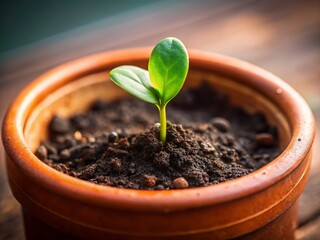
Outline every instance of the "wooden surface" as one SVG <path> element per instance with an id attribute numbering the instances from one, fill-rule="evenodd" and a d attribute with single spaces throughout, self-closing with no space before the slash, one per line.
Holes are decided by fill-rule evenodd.
<path id="1" fill-rule="evenodd" d="M 126 12 L 48 39 L 0 56 L 0 118 L 2 122 L 5 111 L 12 100 L 32 79 L 47 70 L 63 62 L 92 53 L 110 49 L 150 45 L 154 45 L 158 40 L 167 36 L 175 36 L 183 40 L 187 47 L 222 53 L 248 61 L 264 68 L 279 76 L 296 89 L 307 101 L 314 112 L 318 126 L 320 122 L 320 0 L 302 1 L 226 1 L 220 0 L 208 1 L 164 1 Z M 301 198 L 299 212 L 299 227 L 296 233 L 297 239 L 310 240 L 320 239 L 320 161 L 319 134 L 317 134 L 312 165 L 310 181 Z M 9 190 L 5 173 L 3 145 L 0 143 L 0 239 L 24 239 L 20 209 L 19 205 L 12 196 Z"/>

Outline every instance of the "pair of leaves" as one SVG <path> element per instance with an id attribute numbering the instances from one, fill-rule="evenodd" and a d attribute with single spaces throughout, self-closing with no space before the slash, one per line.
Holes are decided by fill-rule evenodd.
<path id="1" fill-rule="evenodd" d="M 173 98 L 178 94 L 184 83 L 188 72 L 189 60 L 187 50 L 181 41 L 175 38 L 165 38 L 156 45 L 151 54 L 149 61 L 148 68 L 149 72 L 144 69 L 134 66 L 128 66 L 126 65 L 115 68 L 110 73 L 110 78 L 119 86 L 132 95 L 146 102 L 157 105 L 159 108 L 165 106 Z"/>

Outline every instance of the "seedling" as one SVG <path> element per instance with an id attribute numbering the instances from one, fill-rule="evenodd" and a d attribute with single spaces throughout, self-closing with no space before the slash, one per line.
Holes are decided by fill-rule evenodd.
<path id="1" fill-rule="evenodd" d="M 110 79 L 130 94 L 146 102 L 156 105 L 159 111 L 160 121 L 160 141 L 164 143 L 166 140 L 166 106 L 170 100 L 174 98 L 181 89 L 185 81 L 188 72 L 189 64 L 189 60 L 187 50 L 181 41 L 176 38 L 169 37 L 162 40 L 155 46 L 151 54 L 148 65 L 148 71 L 139 67 L 126 65 L 115 68 L 110 72 Z"/>

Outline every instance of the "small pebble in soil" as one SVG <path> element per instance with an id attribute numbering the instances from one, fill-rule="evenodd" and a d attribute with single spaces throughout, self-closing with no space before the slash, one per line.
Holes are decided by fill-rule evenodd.
<path id="1" fill-rule="evenodd" d="M 69 149 L 65 149 L 60 152 L 60 157 L 62 160 L 66 160 L 70 158 L 71 154 Z"/>
<path id="2" fill-rule="evenodd" d="M 40 145 L 40 147 L 36 150 L 35 154 L 39 159 L 43 160 L 47 159 L 47 155 L 48 153 L 47 149 L 44 145 Z"/>
<path id="3" fill-rule="evenodd" d="M 54 116 L 51 121 L 49 125 L 49 129 L 53 132 L 59 134 L 64 134 L 70 131 L 70 125 L 68 120 L 60 117 L 58 116 Z"/>
<path id="4" fill-rule="evenodd" d="M 84 137 L 86 137 L 88 143 L 89 142 L 90 143 L 94 143 L 96 140 L 92 135 L 88 134 Z"/>
<path id="5" fill-rule="evenodd" d="M 143 185 L 149 187 L 154 187 L 156 184 L 156 180 L 157 180 L 156 176 L 152 175 L 143 175 L 142 180 Z"/>
<path id="6" fill-rule="evenodd" d="M 108 138 L 109 142 L 115 142 L 118 138 L 118 133 L 114 131 L 112 131 L 109 136 Z"/>
<path id="7" fill-rule="evenodd" d="M 210 127 L 209 128 L 209 124 L 203 123 L 205 124 L 201 124 L 197 127 L 197 131 L 201 132 L 202 133 L 206 132 Z"/>
<path id="8" fill-rule="evenodd" d="M 185 189 L 189 187 L 189 184 L 187 180 L 183 177 L 180 177 L 173 180 L 173 187 L 176 189 Z"/>
<path id="9" fill-rule="evenodd" d="M 201 148 L 204 152 L 209 153 L 213 153 L 217 150 L 207 141 L 203 142 L 201 142 L 200 145 Z"/>
<path id="10" fill-rule="evenodd" d="M 160 184 L 156 186 L 155 185 L 155 190 L 163 190 L 166 188 L 162 185 Z"/>
<path id="11" fill-rule="evenodd" d="M 211 124 L 215 127 L 220 131 L 226 133 L 224 132 L 228 132 L 230 128 L 230 123 L 224 118 L 218 117 L 211 119 Z"/>
<path id="12" fill-rule="evenodd" d="M 269 133 L 259 133 L 261 134 L 257 134 L 255 138 L 256 138 L 256 142 L 258 146 L 272 146 L 274 144 L 274 140 L 273 136 Z"/>
<path id="13" fill-rule="evenodd" d="M 46 147 L 48 154 L 57 154 L 57 148 L 56 150 L 55 146 L 52 145 L 47 142 L 45 142 L 42 144 Z"/>
<path id="14" fill-rule="evenodd" d="M 82 140 L 82 135 L 80 131 L 78 131 L 74 132 L 74 136 L 73 134 L 75 140 L 80 141 Z"/>
<path id="15" fill-rule="evenodd" d="M 69 135 L 64 139 L 63 144 L 63 146 L 67 148 L 70 148 L 76 145 L 77 143 L 77 142 L 74 138 Z"/>

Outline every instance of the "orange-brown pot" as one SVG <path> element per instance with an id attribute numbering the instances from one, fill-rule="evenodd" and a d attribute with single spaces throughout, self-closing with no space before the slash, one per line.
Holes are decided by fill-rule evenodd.
<path id="1" fill-rule="evenodd" d="M 190 51 L 190 70 L 185 86 L 194 87 L 205 79 L 216 88 L 230 95 L 232 103 L 243 107 L 251 112 L 262 111 L 270 123 L 278 127 L 282 154 L 264 167 L 246 176 L 227 182 L 211 186 L 182 190 L 171 190 L 153 191 L 121 189 L 93 184 L 61 173 L 51 168 L 39 160 L 33 153 L 42 138 L 46 137 L 46 125 L 54 113 L 66 116 L 84 110 L 94 99 L 103 97 L 108 100 L 123 97 L 124 92 L 109 80 L 108 73 L 110 69 L 119 65 L 130 64 L 146 67 L 151 49 L 147 49 L 131 49 L 102 53 L 79 59 L 56 68 L 39 77 L 20 94 L 9 109 L 3 125 L 3 141 L 7 154 L 7 170 L 12 192 L 21 204 L 23 209 L 27 239 L 198 239 L 228 239 L 232 238 L 251 239 L 293 239 L 296 220 L 296 202 L 306 183 L 311 159 L 311 149 L 315 132 L 315 124 L 311 111 L 303 99 L 288 85 L 270 73 L 250 64 L 224 56 L 194 51 Z"/>

